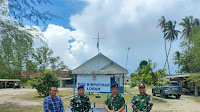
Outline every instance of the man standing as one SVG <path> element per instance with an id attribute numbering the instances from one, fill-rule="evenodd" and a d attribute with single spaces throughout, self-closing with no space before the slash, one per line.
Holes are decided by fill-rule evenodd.
<path id="1" fill-rule="evenodd" d="M 71 111 L 74 112 L 89 112 L 90 108 L 91 108 L 90 101 L 89 97 L 85 95 L 84 94 L 84 85 L 80 85 L 77 89 L 78 89 L 78 94 L 71 98 L 70 107 L 71 105 Z"/>
<path id="2" fill-rule="evenodd" d="M 44 112 L 63 112 L 64 109 L 62 100 L 61 99 L 59 96 L 56 96 L 57 90 L 57 88 L 55 87 L 50 87 L 49 93 L 51 94 L 45 98 L 43 104 Z"/>
<path id="3" fill-rule="evenodd" d="M 104 107 L 107 111 L 108 112 L 122 112 L 125 108 L 125 101 L 123 96 L 119 94 L 118 93 L 118 85 L 119 84 L 115 83 L 111 86 L 112 92 L 112 93 L 108 95 L 104 103 Z"/>
<path id="4" fill-rule="evenodd" d="M 146 94 L 146 89 L 144 84 L 140 84 L 138 88 L 140 93 L 141 94 L 137 94 L 136 97 L 135 95 L 131 101 L 132 102 L 132 106 L 135 112 L 149 112 L 151 109 L 153 105 L 153 103 L 150 95 Z"/>

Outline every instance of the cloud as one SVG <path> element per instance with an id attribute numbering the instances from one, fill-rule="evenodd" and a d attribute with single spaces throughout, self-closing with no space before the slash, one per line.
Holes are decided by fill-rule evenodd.
<path id="1" fill-rule="evenodd" d="M 126 62 L 127 47 L 131 48 L 129 55 L 128 66 L 129 73 L 134 72 L 138 65 L 141 60 L 146 60 L 151 59 L 158 64 L 158 69 L 163 68 L 165 57 L 163 34 L 159 28 L 157 28 L 158 20 L 161 16 L 165 16 L 167 20 L 168 19 L 179 22 L 186 16 L 192 15 L 195 17 L 199 17 L 197 12 L 200 11 L 200 9 L 197 5 L 199 1 L 167 0 L 169 1 L 159 0 L 93 0 L 84 0 L 88 5 L 80 12 L 70 17 L 70 24 L 74 31 L 71 31 L 62 27 L 63 26 L 49 25 L 44 34 L 47 39 L 49 44 L 53 49 L 56 55 L 59 55 L 64 60 L 66 65 L 73 69 L 74 68 L 91 58 L 97 54 L 97 47 L 96 49 L 97 40 L 91 38 L 97 38 L 97 32 L 100 32 L 100 38 L 105 38 L 100 40 L 100 51 L 111 59 L 119 64 L 125 68 Z M 175 70 L 177 70 L 177 66 L 173 65 L 172 56 L 175 51 L 180 50 L 179 45 L 180 40 L 178 40 L 173 43 L 170 56 L 170 65 L 172 73 L 175 73 Z M 178 29 L 181 30 L 181 26 L 177 26 Z M 71 42 L 68 40 L 75 40 Z"/>

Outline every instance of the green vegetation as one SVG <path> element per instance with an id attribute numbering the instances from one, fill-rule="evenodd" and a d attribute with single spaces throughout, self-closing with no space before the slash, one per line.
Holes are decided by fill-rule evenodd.
<path id="1" fill-rule="evenodd" d="M 188 98 L 200 103 L 200 98 L 198 97 L 188 97 Z"/>
<path id="2" fill-rule="evenodd" d="M 45 71 L 45 72 L 41 74 L 37 77 L 31 80 L 30 79 L 30 83 L 32 87 L 32 88 L 36 88 L 38 93 L 39 93 L 40 97 L 41 95 L 48 96 L 49 94 L 50 87 L 59 87 L 60 83 L 59 80 L 56 75 L 54 71 L 48 70 Z"/>
<path id="3" fill-rule="evenodd" d="M 0 65 L 0 78 L 5 78 L 14 79 L 16 78 L 22 80 L 22 83 L 26 83 L 28 79 L 30 79 L 29 75 L 33 73 L 34 72 L 44 72 L 48 65 L 53 69 L 56 71 L 64 70 L 68 69 L 67 68 L 66 64 L 65 66 L 63 61 L 60 61 L 60 57 L 52 57 L 53 52 L 47 45 L 44 41 L 44 37 L 42 33 L 39 28 L 33 27 L 29 27 L 22 25 L 23 20 L 29 21 L 33 23 L 38 25 L 40 22 L 45 23 L 45 22 L 50 20 L 55 17 L 57 18 L 58 17 L 52 14 L 47 11 L 40 11 L 36 8 L 41 5 L 47 5 L 52 3 L 48 0 L 40 0 L 22 1 L 10 0 L 8 6 L 9 6 L 8 11 L 6 5 L 5 8 L 0 8 Z M 24 77 L 26 78 L 21 77 L 21 71 L 24 71 L 28 71 L 27 77 Z M 39 48 L 34 48 L 33 46 L 36 41 L 41 44 Z M 0 0 L 0 5 L 3 6 L 5 5 L 7 1 L 5 0 Z M 10 18 L 15 18 L 13 19 Z"/>
<path id="4" fill-rule="evenodd" d="M 153 63 L 153 65 L 151 60 L 147 60 L 149 61 L 145 64 L 143 65 L 142 63 L 145 61 L 141 61 L 141 64 L 140 62 L 138 69 L 134 72 L 136 73 L 132 73 L 131 76 L 132 78 L 133 76 L 131 83 L 132 84 L 131 87 L 134 87 L 140 83 L 142 83 L 146 84 L 147 88 L 149 86 L 155 85 L 156 86 L 161 86 L 165 80 L 162 78 L 168 75 L 166 74 L 165 70 L 166 71 L 165 69 L 161 70 L 162 69 L 155 71 L 156 65 L 157 67 L 156 63 Z M 142 65 L 144 66 L 141 66 Z"/>
<path id="5" fill-rule="evenodd" d="M 3 104 L 0 104 L 0 108 L 1 112 L 28 112 L 26 111 L 31 112 L 43 112 L 43 107 L 41 106 L 19 106 L 15 104 L 8 102 L 7 102 Z"/>

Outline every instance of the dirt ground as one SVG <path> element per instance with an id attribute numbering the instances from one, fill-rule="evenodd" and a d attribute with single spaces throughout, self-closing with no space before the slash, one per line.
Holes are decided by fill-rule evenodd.
<path id="1" fill-rule="evenodd" d="M 158 111 L 158 112 L 162 110 L 162 111 L 173 112 L 200 112 L 200 103 L 194 101 L 194 100 L 187 98 L 189 97 L 184 95 L 179 99 L 177 99 L 173 96 L 170 97 L 166 99 L 158 97 L 160 96 L 158 94 L 156 97 L 164 100 L 168 102 L 167 103 L 163 105 L 164 104 L 160 105 L 158 104 L 153 107 L 152 111 Z"/>
<path id="2" fill-rule="evenodd" d="M 165 103 L 159 103 L 153 106 L 152 112 L 200 112 L 200 103 L 196 102 L 188 97 L 192 96 L 190 96 L 182 95 L 180 99 L 176 99 L 174 98 L 176 97 L 172 96 L 167 99 L 162 98 L 161 99 L 159 95 L 155 95 L 157 96 L 155 97 L 163 100 L 167 102 Z M 21 95 L 33 92 L 36 92 L 36 90 L 34 89 L 0 89 L 0 104 L 5 104 L 7 102 L 13 103 L 18 105 L 21 106 L 33 106 L 42 105 L 42 101 L 41 103 L 32 101 L 16 99 L 11 98 L 14 96 Z M 66 90 L 66 88 L 62 88 L 58 90 Z M 147 92 L 150 93 L 150 91 Z"/>
<path id="3" fill-rule="evenodd" d="M 180 99 L 176 99 L 175 96 L 171 96 L 166 99 L 167 98 L 160 98 L 160 95 L 159 94 L 155 96 L 155 97 L 163 100 L 167 102 L 168 103 L 161 104 L 157 104 L 153 106 L 152 112 L 161 112 L 159 111 L 166 112 L 164 111 L 169 112 L 200 112 L 200 103 L 195 101 L 189 98 L 192 97 L 194 96 L 192 96 L 182 95 Z M 152 92 L 149 88 L 147 92 L 147 93 L 151 95 Z"/>

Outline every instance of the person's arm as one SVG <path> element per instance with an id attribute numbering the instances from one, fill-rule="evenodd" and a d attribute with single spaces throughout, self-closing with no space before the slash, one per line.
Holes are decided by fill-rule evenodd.
<path id="1" fill-rule="evenodd" d="M 121 112 L 125 109 L 125 105 L 124 105 L 116 112 Z"/>
<path id="2" fill-rule="evenodd" d="M 150 112 L 150 111 L 152 108 L 153 104 L 151 96 L 149 96 L 148 100 L 148 104 L 147 108 L 145 112 Z"/>
<path id="3" fill-rule="evenodd" d="M 113 112 L 108 108 L 107 104 L 108 106 L 108 97 L 107 95 L 105 102 L 104 103 L 104 107 L 107 112 Z"/>
<path id="4" fill-rule="evenodd" d="M 122 97 L 122 107 L 116 112 L 122 112 L 125 108 L 125 104 L 126 106 L 125 101 L 125 100 L 123 96 Z"/>
<path id="5" fill-rule="evenodd" d="M 47 99 L 45 98 L 43 102 L 43 106 L 44 112 L 51 112 L 49 109 L 49 105 Z"/>
<path id="6" fill-rule="evenodd" d="M 136 111 L 138 111 L 138 109 L 135 104 L 136 104 L 136 98 L 135 95 L 131 101 L 132 105 L 132 108 Z"/>
<path id="7" fill-rule="evenodd" d="M 60 104 L 61 108 L 60 106 L 61 110 L 60 108 L 61 112 L 65 111 L 64 110 L 64 108 L 63 103 L 60 97 L 59 96 L 60 100 Z"/>
<path id="8" fill-rule="evenodd" d="M 75 109 L 75 100 L 72 96 L 70 103 L 70 107 L 72 112 L 76 112 Z"/>
<path id="9" fill-rule="evenodd" d="M 104 103 L 104 107 L 107 112 L 114 112 L 110 110 L 109 110 L 108 106 Z"/>
<path id="10" fill-rule="evenodd" d="M 89 97 L 88 98 L 88 109 L 90 110 L 91 109 L 91 105 Z"/>

